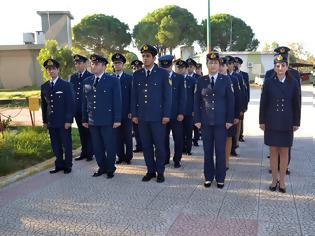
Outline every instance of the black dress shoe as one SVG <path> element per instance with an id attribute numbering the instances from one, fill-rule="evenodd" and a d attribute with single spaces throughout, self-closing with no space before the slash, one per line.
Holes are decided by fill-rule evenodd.
<path id="1" fill-rule="evenodd" d="M 170 161 L 168 160 L 166 160 L 164 164 L 165 165 L 170 164 Z"/>
<path id="2" fill-rule="evenodd" d="M 156 177 L 156 173 L 146 173 L 146 174 L 142 179 L 143 182 L 147 182 L 151 180 L 151 179 Z"/>
<path id="3" fill-rule="evenodd" d="M 223 189 L 224 185 L 224 183 L 217 183 L 217 188 L 222 189 Z"/>
<path id="4" fill-rule="evenodd" d="M 190 156 L 193 154 L 191 152 L 187 152 L 187 155 Z"/>
<path id="5" fill-rule="evenodd" d="M 234 151 L 235 152 L 231 152 L 231 156 L 236 157 L 239 155 Z"/>
<path id="6" fill-rule="evenodd" d="M 50 174 L 54 174 L 65 169 L 61 168 L 56 168 L 54 169 L 49 171 Z"/>
<path id="7" fill-rule="evenodd" d="M 197 147 L 199 146 L 198 142 L 194 142 L 193 145 Z"/>
<path id="8" fill-rule="evenodd" d="M 132 164 L 131 163 L 131 160 L 127 160 L 124 162 L 128 165 Z"/>
<path id="9" fill-rule="evenodd" d="M 165 178 L 163 174 L 158 174 L 157 178 L 157 182 L 160 183 L 164 182 L 165 180 Z"/>
<path id="10" fill-rule="evenodd" d="M 109 172 L 108 174 L 107 172 L 107 179 L 110 179 L 114 177 L 114 173 L 113 172 Z"/>
<path id="11" fill-rule="evenodd" d="M 86 161 L 88 161 L 88 162 L 93 160 L 93 157 L 88 157 L 87 156 Z"/>
<path id="12" fill-rule="evenodd" d="M 77 161 L 82 160 L 87 158 L 83 156 L 78 156 L 80 157 L 77 157 L 73 160 Z"/>
<path id="13" fill-rule="evenodd" d="M 64 174 L 68 174 L 71 173 L 72 169 L 70 168 L 65 168 L 64 170 Z"/>
<path id="14" fill-rule="evenodd" d="M 239 140 L 241 142 L 245 142 L 245 141 L 243 137 L 240 137 Z"/>
<path id="15" fill-rule="evenodd" d="M 118 160 L 117 159 L 116 164 L 122 164 L 124 162 L 122 160 Z"/>
<path id="16" fill-rule="evenodd" d="M 212 182 L 210 181 L 205 181 L 204 183 L 204 187 L 207 188 L 209 188 L 210 187 Z"/>
<path id="17" fill-rule="evenodd" d="M 94 177 L 98 177 L 104 174 L 103 172 L 98 171 L 96 172 L 91 176 Z"/>
<path id="18" fill-rule="evenodd" d="M 290 175 L 290 170 L 288 168 L 286 171 L 286 175 Z"/>
<path id="19" fill-rule="evenodd" d="M 180 168 L 181 166 L 180 162 L 179 161 L 175 161 L 177 162 L 174 162 L 174 168 Z"/>
<path id="20" fill-rule="evenodd" d="M 267 158 L 270 159 L 270 155 L 268 155 Z"/>

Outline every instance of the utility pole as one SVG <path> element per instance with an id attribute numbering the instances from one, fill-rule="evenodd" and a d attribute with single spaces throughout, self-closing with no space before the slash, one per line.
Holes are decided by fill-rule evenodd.
<path id="1" fill-rule="evenodd" d="M 207 47 L 209 53 L 211 50 L 211 29 L 210 14 L 210 0 L 208 0 L 208 10 L 207 25 Z"/>
<path id="2" fill-rule="evenodd" d="M 230 44 L 229 51 L 231 51 L 232 47 L 232 15 L 230 15 Z"/>

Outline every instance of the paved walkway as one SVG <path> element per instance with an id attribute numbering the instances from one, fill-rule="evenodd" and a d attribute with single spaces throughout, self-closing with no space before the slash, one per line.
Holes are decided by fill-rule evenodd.
<path id="1" fill-rule="evenodd" d="M 146 171 L 142 155 L 135 156 L 132 165 L 119 165 L 114 178 L 109 180 L 104 177 L 92 178 L 91 175 L 97 167 L 95 161 L 91 163 L 83 161 L 74 163 L 73 172 L 67 176 L 63 174 L 49 175 L 47 170 L 0 189 L 0 235 L 138 235 L 207 235 L 248 236 L 257 235 L 315 235 L 315 158 L 313 136 L 314 132 L 313 123 L 314 116 L 312 86 L 303 87 L 303 108 L 302 127 L 296 134 L 291 165 L 291 175 L 287 177 L 287 194 L 267 191 L 271 178 L 268 169 L 267 148 L 263 145 L 262 133 L 258 128 L 259 89 L 252 89 L 252 99 L 246 116 L 245 141 L 238 150 L 240 157 L 231 159 L 231 167 L 227 174 L 226 186 L 222 191 L 213 186 L 209 189 L 203 188 L 203 170 L 202 147 L 194 148 L 192 157 L 183 156 L 183 168 L 175 169 L 171 166 L 166 168 L 166 182 L 160 185 L 154 181 L 146 183 L 141 182 L 141 178 Z"/>

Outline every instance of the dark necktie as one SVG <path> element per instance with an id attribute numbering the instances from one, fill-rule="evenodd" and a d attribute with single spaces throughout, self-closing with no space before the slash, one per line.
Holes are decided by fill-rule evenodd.
<path id="1" fill-rule="evenodd" d="M 98 77 L 95 78 L 94 86 L 96 89 L 96 87 L 99 82 L 100 78 Z"/>
<path id="2" fill-rule="evenodd" d="M 212 75 L 211 80 L 211 89 L 215 88 L 214 87 L 214 77 Z"/>
<path id="3" fill-rule="evenodd" d="M 51 82 L 50 86 L 52 91 L 54 87 L 54 82 L 51 81 L 50 84 Z"/>
<path id="4" fill-rule="evenodd" d="M 116 75 L 119 80 L 119 78 L 120 76 L 118 74 Z"/>
<path id="5" fill-rule="evenodd" d="M 147 70 L 147 74 L 146 77 L 148 78 L 150 74 L 150 70 Z"/>
<path id="6" fill-rule="evenodd" d="M 82 73 L 79 73 L 79 78 L 82 78 Z"/>

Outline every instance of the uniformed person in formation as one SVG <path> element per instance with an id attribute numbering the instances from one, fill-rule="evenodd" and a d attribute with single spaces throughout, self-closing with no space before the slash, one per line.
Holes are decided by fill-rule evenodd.
<path id="1" fill-rule="evenodd" d="M 82 108 L 83 86 L 83 80 L 93 75 L 93 74 L 88 71 L 86 63 L 88 59 L 81 55 L 77 54 L 73 56 L 76 72 L 76 73 L 72 74 L 70 78 L 70 82 L 73 86 L 75 97 L 75 116 L 74 116 L 78 129 L 80 137 L 81 147 L 81 152 L 80 156 L 75 158 L 76 161 L 86 159 L 87 162 L 93 160 L 93 154 L 94 156 L 91 138 L 89 129 L 82 126 Z"/>
<path id="2" fill-rule="evenodd" d="M 187 74 L 188 70 L 187 72 L 188 64 L 187 65 L 186 61 L 179 59 L 178 59 L 174 61 L 175 68 L 175 72 L 184 76 L 185 79 L 187 76 Z"/>
<path id="3" fill-rule="evenodd" d="M 137 59 L 135 61 L 134 59 L 131 63 L 131 65 L 133 72 L 134 72 L 138 70 L 142 69 L 143 65 L 143 62 Z"/>
<path id="4" fill-rule="evenodd" d="M 133 128 L 133 132 L 135 139 L 136 143 L 135 145 L 135 149 L 132 151 L 135 153 L 142 152 L 142 145 L 139 133 L 138 124 L 135 124 L 133 121 L 132 124 Z M 143 64 L 141 60 L 136 59 L 131 62 L 131 66 L 133 71 L 133 73 L 138 70 L 142 69 Z"/>
<path id="5" fill-rule="evenodd" d="M 132 110 L 133 122 L 138 123 L 140 136 L 142 142 L 144 157 L 147 168 L 147 172 L 141 181 L 149 181 L 157 176 L 157 182 L 164 182 L 165 178 L 164 175 L 166 155 L 164 138 L 165 136 L 165 126 L 170 122 L 172 99 L 172 90 L 171 85 L 169 82 L 169 75 L 167 71 L 159 67 L 154 63 L 157 54 L 157 50 L 154 46 L 145 44 L 141 49 L 141 52 L 144 65 L 144 68 L 137 71 L 133 74 L 132 101 Z M 156 158 L 153 157 L 155 153 Z"/>
<path id="6" fill-rule="evenodd" d="M 240 66 L 243 62 L 241 58 L 237 57 L 234 57 L 235 73 L 239 80 L 240 86 L 242 90 L 243 98 L 243 102 L 245 105 L 244 109 L 242 111 L 241 118 L 240 116 L 240 121 L 237 127 L 236 145 L 237 147 L 239 146 L 239 142 L 243 142 L 245 141 L 241 136 L 242 129 L 245 112 L 247 111 L 248 105 L 248 100 L 249 102 L 248 95 L 248 90 L 246 82 L 243 77 L 243 75 L 240 70 Z"/>
<path id="7" fill-rule="evenodd" d="M 241 85 L 240 80 L 241 78 L 236 74 L 235 69 L 235 58 L 229 55 L 225 57 L 226 59 L 228 70 L 228 74 L 232 81 L 234 90 L 234 95 L 237 96 L 238 100 L 234 102 L 238 104 L 239 115 L 238 119 L 240 120 L 241 117 L 243 112 L 246 108 L 246 103 L 245 99 L 244 90 Z M 239 146 L 236 146 L 237 135 L 237 131 L 239 127 L 239 122 L 235 124 L 234 124 L 228 132 L 228 138 L 231 134 L 232 140 L 232 145 L 230 155 L 235 157 L 239 155 L 236 152 L 236 148 Z M 238 86 L 236 90 L 234 86 Z"/>
<path id="8" fill-rule="evenodd" d="M 197 66 L 197 62 L 191 58 L 188 58 L 186 61 L 188 65 L 187 72 L 188 72 L 187 75 L 192 78 L 193 78 L 195 83 L 196 85 L 198 78 L 201 76 L 196 73 L 195 72 Z M 199 146 L 198 142 L 200 138 L 200 130 L 199 130 L 192 124 L 194 136 L 193 137 L 193 142 L 194 146 Z"/>
<path id="9" fill-rule="evenodd" d="M 241 73 L 237 73 L 235 63 L 235 58 L 229 55 L 227 57 L 226 55 L 228 66 L 228 70 L 229 74 L 231 77 L 235 77 L 237 78 L 240 90 L 239 96 L 240 98 L 240 123 L 239 121 L 237 125 L 236 123 L 236 135 L 232 137 L 232 143 L 231 156 L 237 157 L 238 155 L 235 150 L 239 147 L 239 138 L 241 127 L 241 119 L 243 119 L 243 115 L 244 113 L 247 109 L 247 98 L 246 91 L 243 78 Z"/>
<path id="10" fill-rule="evenodd" d="M 203 76 L 202 68 L 202 64 L 201 63 L 197 63 L 196 66 L 195 73 L 200 76 Z"/>
<path id="11" fill-rule="evenodd" d="M 174 142 L 174 154 L 173 158 L 174 164 L 174 168 L 179 168 L 181 165 L 181 161 L 183 150 L 183 121 L 184 117 L 185 101 L 186 97 L 185 94 L 186 92 L 184 84 L 184 76 L 175 72 L 172 69 L 174 56 L 170 55 L 160 56 L 159 61 L 160 67 L 166 69 L 169 74 L 169 82 L 172 87 L 172 110 L 170 122 L 166 126 L 165 144 L 166 148 L 166 159 L 165 164 L 169 164 L 170 158 L 170 146 L 169 137 L 171 129 Z"/>
<path id="12" fill-rule="evenodd" d="M 71 125 L 73 121 L 74 111 L 75 107 L 73 90 L 71 84 L 59 77 L 59 62 L 53 59 L 47 59 L 43 65 L 46 69 L 48 75 L 50 79 L 41 86 L 41 103 L 43 126 L 48 129 L 50 137 L 52 150 L 56 157 L 55 168 L 49 172 L 53 174 L 63 170 L 66 175 L 72 171 L 72 148 Z"/>
<path id="13" fill-rule="evenodd" d="M 229 74 L 228 67 L 227 65 L 228 61 L 226 57 L 222 57 L 221 59 L 220 57 L 220 66 L 219 73 L 229 77 L 231 81 L 233 86 L 234 96 L 234 117 L 233 126 L 227 130 L 227 136 L 225 149 L 226 159 L 226 170 L 230 169 L 229 168 L 229 163 L 232 147 L 232 137 L 236 135 L 236 126 L 239 122 L 240 114 L 240 89 L 239 85 L 238 80 L 236 77 Z M 233 69 L 233 64 L 232 67 Z"/>
<path id="14" fill-rule="evenodd" d="M 281 54 L 287 57 L 289 63 L 289 56 L 290 48 L 289 48 L 285 46 L 280 46 L 274 49 L 275 54 Z M 301 86 L 301 84 L 300 80 L 301 80 L 299 71 L 289 67 L 288 70 L 289 73 L 296 79 L 297 79 L 298 84 Z M 264 80 L 268 79 L 273 78 L 273 76 L 275 72 L 274 67 L 266 72 Z"/>
<path id="15" fill-rule="evenodd" d="M 287 57 L 288 59 L 288 64 L 289 62 L 289 54 L 290 48 L 289 48 L 285 46 L 280 46 L 276 48 L 275 47 L 274 52 L 277 54 L 281 54 Z M 298 80 L 297 81 L 299 84 L 300 92 L 300 96 L 301 94 L 301 79 L 299 71 L 289 67 L 288 69 L 288 73 L 294 78 Z M 267 71 L 264 78 L 264 81 L 268 79 L 273 78 L 275 72 L 274 68 Z M 289 156 L 288 167 L 286 173 L 288 175 L 290 175 L 289 164 L 290 164 L 291 156 L 291 148 L 289 148 Z M 268 155 L 268 158 L 270 158 L 270 155 Z M 271 170 L 269 170 L 269 173 L 271 173 Z M 301 101 L 301 96 L 300 97 L 300 103 Z M 279 157 L 279 161 L 280 163 L 280 159 Z"/>
<path id="16" fill-rule="evenodd" d="M 121 87 L 122 103 L 122 115 L 121 126 L 117 128 L 117 153 L 118 159 L 116 164 L 120 164 L 123 162 L 130 164 L 133 157 L 132 142 L 132 127 L 130 101 L 131 103 L 132 76 L 128 74 L 123 71 L 124 64 L 126 63 L 126 59 L 123 55 L 119 53 L 114 53 L 111 58 L 113 63 L 115 72 L 113 75 L 119 79 Z"/>
<path id="17" fill-rule="evenodd" d="M 288 162 L 288 155 L 289 149 L 292 145 L 293 141 L 293 132 L 299 128 L 300 124 L 300 112 L 301 108 L 300 97 L 300 90 L 298 82 L 288 71 L 288 57 L 284 54 L 276 54 L 274 60 L 274 76 L 264 81 L 261 95 L 259 119 L 260 128 L 264 131 L 264 143 L 270 147 L 270 164 L 272 172 L 272 182 L 269 188 L 272 191 L 276 191 L 278 186 L 280 192 L 284 193 L 286 192 L 285 183 L 285 178 Z M 278 171 L 278 156 L 280 156 L 280 162 L 279 173 Z"/>
<path id="18" fill-rule="evenodd" d="M 188 155 L 192 155 L 191 151 L 192 147 L 192 143 L 193 117 L 193 106 L 194 96 L 195 80 L 194 78 L 187 75 L 188 62 L 187 64 L 187 62 L 180 59 L 179 59 L 175 61 L 175 72 L 184 76 L 184 86 L 186 89 L 186 99 L 184 112 L 183 129 L 183 153 L 187 154 Z"/>
<path id="19" fill-rule="evenodd" d="M 235 62 L 236 72 L 241 74 L 244 82 L 244 84 L 246 95 L 246 107 L 247 107 L 250 100 L 250 89 L 249 76 L 247 72 L 241 70 L 241 65 L 243 64 L 243 60 L 241 58 L 237 57 L 235 57 Z M 241 142 L 245 142 L 243 134 L 244 127 L 244 115 L 246 111 L 245 111 L 243 115 L 243 116 L 241 116 L 239 141 Z"/>
<path id="20" fill-rule="evenodd" d="M 115 167 L 116 151 L 116 130 L 121 124 L 122 109 L 121 90 L 119 79 L 104 72 L 104 68 L 108 63 L 107 59 L 99 55 L 94 54 L 90 56 L 91 64 L 91 70 L 94 75 L 84 80 L 84 84 L 83 86 L 84 92 L 83 96 L 82 117 L 83 126 L 90 129 L 95 157 L 99 168 L 93 175 L 93 177 L 97 177 L 107 173 L 107 178 L 112 178 L 116 169 Z"/>
<path id="21" fill-rule="evenodd" d="M 187 72 L 188 76 L 193 77 L 196 81 L 200 76 L 200 75 L 196 73 L 195 72 L 195 71 L 197 67 L 197 62 L 191 58 L 188 58 L 186 61 L 186 62 L 188 65 Z"/>
<path id="22" fill-rule="evenodd" d="M 210 52 L 207 56 L 207 65 L 209 74 L 199 78 L 197 84 L 195 92 L 194 111 L 195 116 L 194 118 L 195 124 L 198 129 L 202 128 L 202 136 L 204 152 L 204 172 L 205 178 L 204 187 L 210 187 L 212 182 L 215 178 L 218 188 L 223 188 L 226 174 L 226 166 L 225 147 L 227 134 L 227 130 L 233 125 L 234 115 L 234 99 L 233 88 L 230 79 L 226 76 L 219 73 L 219 53 L 215 52 Z M 214 167 L 214 152 L 215 150 L 216 161 Z"/>

